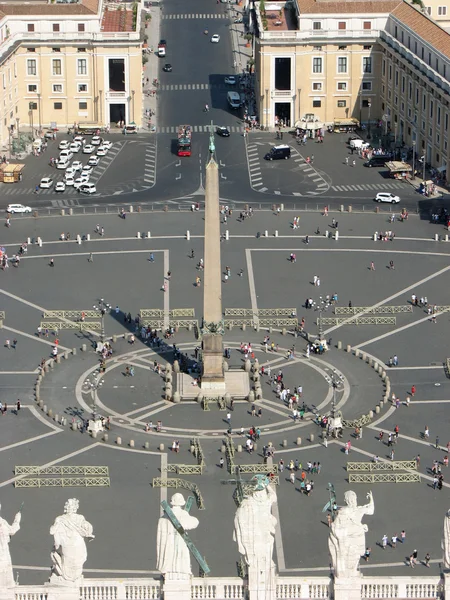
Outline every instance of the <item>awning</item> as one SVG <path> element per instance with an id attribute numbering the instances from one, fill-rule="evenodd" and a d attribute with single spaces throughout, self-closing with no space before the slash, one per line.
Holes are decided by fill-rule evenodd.
<path id="1" fill-rule="evenodd" d="M 440 167 L 436 170 L 441 173 L 446 172 L 447 168 L 447 167 L 448 166 L 444 165 Z"/>
<path id="2" fill-rule="evenodd" d="M 307 121 L 299 120 L 295 122 L 294 127 L 297 128 L 307 130 L 316 130 L 321 129 L 325 127 L 324 123 L 319 121 Z"/>

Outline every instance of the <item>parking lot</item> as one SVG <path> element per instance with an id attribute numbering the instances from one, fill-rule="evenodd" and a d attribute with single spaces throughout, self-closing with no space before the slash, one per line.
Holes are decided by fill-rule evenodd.
<path id="1" fill-rule="evenodd" d="M 95 193 L 89 195 L 93 197 L 113 196 L 132 191 L 147 189 L 154 185 L 156 177 L 156 138 L 144 137 L 138 134 L 126 137 L 115 133 L 100 135 L 110 145 L 104 153 L 100 151 L 97 164 L 92 164 L 92 171 L 85 177 L 86 181 L 95 185 Z M 33 205 L 38 197 L 44 197 L 46 205 L 67 207 L 79 205 L 80 194 L 72 183 L 78 178 L 92 156 L 96 155 L 101 144 L 94 145 L 91 152 L 83 152 L 83 146 L 68 162 L 69 169 L 76 161 L 82 164 L 75 165 L 74 179 L 62 186 L 61 183 L 65 180 L 66 170 L 51 166 L 52 159 L 58 160 L 61 151 L 59 147 L 63 141 L 72 142 L 72 137 L 65 134 L 58 134 L 56 141 L 48 140 L 48 147 L 38 156 L 28 156 L 24 162 L 23 180 L 13 184 L 2 184 L 2 195 L 7 203 L 20 202 L 26 204 L 33 199 Z M 49 178 L 51 182 L 50 187 L 39 187 L 43 178 Z M 92 136 L 85 136 L 85 145 L 91 145 Z"/>

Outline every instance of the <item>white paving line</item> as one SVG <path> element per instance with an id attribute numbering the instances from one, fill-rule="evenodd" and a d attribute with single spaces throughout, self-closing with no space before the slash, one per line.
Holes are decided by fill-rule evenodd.
<path id="1" fill-rule="evenodd" d="M 165 279 L 167 286 L 166 291 L 163 291 L 164 297 L 164 329 L 167 330 L 170 324 L 169 317 L 170 301 L 169 303 L 170 297 L 170 279 Z M 170 270 L 169 261 L 169 251 L 167 248 L 164 252 L 164 278 L 166 278 L 167 274 Z"/>
<path id="2" fill-rule="evenodd" d="M 439 271 L 412 284 L 387 298 L 384 299 L 376 303 L 364 311 L 347 319 L 341 324 L 330 328 L 323 333 L 325 335 L 353 321 L 358 317 L 373 311 L 374 309 L 384 305 L 396 298 L 441 275 L 449 271 L 450 270 L 450 266 L 447 266 Z M 382 339 L 388 335 L 390 335 L 394 332 L 387 332 L 387 335 L 385 334 L 373 340 L 354 346 L 355 349 L 365 345 L 377 339 Z M 413 326 L 417 323 L 414 323 L 399 329 L 400 330 Z M 422 322 L 430 318 L 428 315 Z"/>
<path id="3" fill-rule="evenodd" d="M 399 366 L 393 367 L 389 367 L 385 366 L 386 370 L 389 372 L 401 371 L 416 370 L 421 370 L 440 369 L 440 370 L 444 369 L 444 365 L 440 365 L 436 366 L 435 365 L 431 365 L 429 366 L 423 366 L 397 367 Z"/>
<path id="4" fill-rule="evenodd" d="M 386 333 L 361 343 L 353 347 L 354 349 L 358 349 L 385 338 L 398 333 L 405 330 L 418 325 L 426 321 L 430 321 L 432 316 L 428 315 L 427 316 L 412 323 L 408 324 Z M 450 309 L 433 314 L 433 316 L 438 317 L 450 311 Z M 412 286 L 410 289 L 416 286 Z"/>
<path id="5" fill-rule="evenodd" d="M 146 410 L 150 408 L 151 407 L 156 408 L 159 404 L 159 406 L 163 406 L 166 402 L 163 400 L 159 400 L 161 401 L 156 402 L 151 405 L 147 405 L 147 406 L 136 409 L 127 413 L 123 413 L 125 414 L 121 415 L 125 418 Z"/>
<path id="6" fill-rule="evenodd" d="M 45 344 L 54 348 L 55 344 L 47 340 L 28 333 L 23 332 L 19 330 L 3 325 L 2 329 L 9 331 L 15 334 L 20 335 Z M 72 351 L 68 348 L 59 344 L 59 348 L 66 351 Z M 32 373 L 38 373 L 37 370 Z"/>
<path id="7" fill-rule="evenodd" d="M 285 562 L 284 549 L 281 531 L 281 523 L 279 510 L 278 503 L 278 496 L 276 490 L 276 486 L 272 486 L 275 492 L 276 501 L 272 504 L 272 513 L 276 520 L 275 533 L 275 543 L 277 559 L 278 566 L 279 570 L 285 570 Z M 269 457 L 267 460 L 267 465 L 272 467 L 273 463 L 273 458 Z"/>
<path id="8" fill-rule="evenodd" d="M 155 409 L 139 416 L 137 419 L 133 419 L 134 422 L 138 424 L 143 422 L 142 419 L 151 415 L 156 414 L 168 409 L 173 408 L 173 403 L 169 402 L 165 402 L 165 406 L 162 406 Z"/>
<path id="9" fill-rule="evenodd" d="M 251 249 L 247 249 L 245 250 L 247 269 L 248 279 L 249 285 L 249 289 L 253 314 L 253 319 L 256 325 L 259 321 L 258 314 L 258 308 L 256 292 L 254 276 L 252 262 L 251 253 Z"/>
<path id="10" fill-rule="evenodd" d="M 410 406 L 412 406 L 416 404 L 441 404 L 450 403 L 450 400 L 423 400 L 419 401 L 415 400 L 411 402 L 410 401 Z"/>
<path id="11" fill-rule="evenodd" d="M 26 405 L 26 406 L 34 417 L 36 418 L 48 427 L 52 429 L 53 429 L 54 432 L 60 432 L 65 430 L 63 428 L 58 426 L 54 423 L 48 419 L 45 418 L 42 412 L 38 411 L 38 409 L 33 405 Z"/>
<path id="12" fill-rule="evenodd" d="M 404 562 L 381 563 L 361 564 L 359 567 L 360 570 L 371 569 L 384 568 L 395 567 L 408 566 L 405 560 Z M 330 572 L 330 566 L 323 567 L 315 567 L 307 568 L 309 567 L 299 568 L 290 568 L 284 569 L 284 572 L 302 573 L 315 572 Z M 442 559 L 432 559 L 429 563 L 437 564 L 442 562 Z"/>
<path id="13" fill-rule="evenodd" d="M 42 469 L 47 468 L 55 465 L 68 459 L 83 453 L 89 450 L 101 445 L 98 441 L 94 443 L 79 450 L 75 451 L 71 453 L 58 458 L 53 461 L 40 466 Z M 25 474 L 15 477 L 14 477 L 0 483 L 0 488 L 5 487 L 18 480 L 21 480 L 29 475 Z M 46 435 L 54 434 L 57 432 L 52 432 Z"/>
<path id="14" fill-rule="evenodd" d="M 39 372 L 36 370 L 34 371 L 0 371 L 0 376 L 7 375 L 35 375 Z"/>
<path id="15" fill-rule="evenodd" d="M 18 302 L 20 302 L 40 311 L 42 314 L 48 310 L 25 299 L 11 293 L 3 289 L 0 289 L 0 293 L 2 293 Z M 69 319 L 63 317 L 59 317 L 60 320 L 66 323 L 74 323 Z M 92 334 L 97 336 L 98 334 L 93 331 L 89 330 L 85 330 Z M 37 339 L 36 336 L 28 336 Z M 68 347 L 63 349 L 68 350 Z M 8 329 L 5 326 L 4 329 Z M 26 333 L 22 335 L 27 335 Z"/>

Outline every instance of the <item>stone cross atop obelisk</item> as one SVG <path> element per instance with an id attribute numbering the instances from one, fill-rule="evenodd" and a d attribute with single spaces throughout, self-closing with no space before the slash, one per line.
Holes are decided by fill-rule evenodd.
<path id="1" fill-rule="evenodd" d="M 209 158 L 206 166 L 205 197 L 204 272 L 204 288 L 203 325 L 202 330 L 203 368 L 201 380 L 201 389 L 225 392 L 225 383 L 223 363 L 223 322 L 221 284 L 222 284 L 221 273 L 220 222 L 219 191 L 219 170 L 215 157 L 214 132 L 211 124 Z"/>

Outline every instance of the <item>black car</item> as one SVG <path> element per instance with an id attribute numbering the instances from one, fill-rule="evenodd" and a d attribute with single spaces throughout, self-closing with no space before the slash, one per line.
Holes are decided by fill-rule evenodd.
<path id="1" fill-rule="evenodd" d="M 163 70 L 165 72 L 172 72 L 172 65 L 168 63 L 164 65 Z"/>
<path id="2" fill-rule="evenodd" d="M 161 39 L 158 45 L 159 46 L 166 46 L 167 44 L 165 39 Z"/>
<path id="3" fill-rule="evenodd" d="M 222 137 L 228 137 L 230 136 L 230 132 L 226 127 L 218 126 L 216 128 L 216 133 Z"/>

